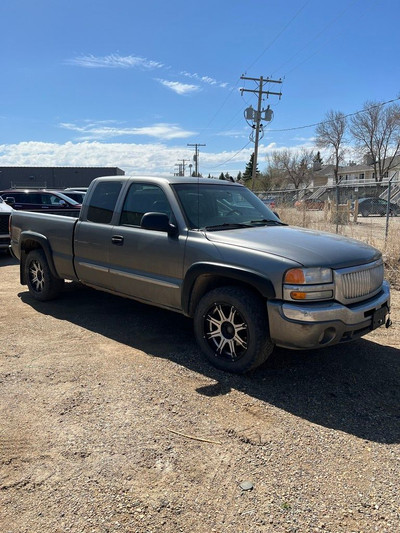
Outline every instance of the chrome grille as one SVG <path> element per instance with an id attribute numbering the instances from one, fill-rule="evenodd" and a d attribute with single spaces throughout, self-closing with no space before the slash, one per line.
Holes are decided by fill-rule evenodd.
<path id="1" fill-rule="evenodd" d="M 384 276 L 384 267 L 381 259 L 373 263 L 345 269 L 340 269 L 335 271 L 336 299 L 344 303 L 356 302 L 367 298 L 379 292 L 383 282 Z"/>

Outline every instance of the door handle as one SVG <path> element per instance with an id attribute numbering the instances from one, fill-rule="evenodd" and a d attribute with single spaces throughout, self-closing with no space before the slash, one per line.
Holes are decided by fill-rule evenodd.
<path id="1" fill-rule="evenodd" d="M 120 235 L 114 235 L 111 240 L 112 242 L 112 244 L 121 246 L 122 244 L 123 246 L 124 238 L 124 237 Z"/>

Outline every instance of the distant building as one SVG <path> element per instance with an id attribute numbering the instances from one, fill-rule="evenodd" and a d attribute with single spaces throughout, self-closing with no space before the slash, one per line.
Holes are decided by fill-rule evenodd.
<path id="1" fill-rule="evenodd" d="M 0 190 L 11 188 L 43 188 L 62 189 L 68 187 L 87 187 L 94 178 L 102 176 L 110 176 L 125 175 L 124 171 L 117 167 L 20 167 L 6 166 L 0 168 Z"/>
<path id="2" fill-rule="evenodd" d="M 346 166 L 340 166 L 338 170 L 338 175 L 341 185 L 353 185 L 359 187 L 364 187 L 385 186 L 391 178 L 396 182 L 400 181 L 400 156 L 396 156 L 393 161 L 390 170 L 386 171 L 381 182 L 376 182 L 374 172 L 374 168 L 372 164 L 358 164 L 352 163 Z M 331 187 L 335 185 L 334 176 L 334 165 L 328 165 L 322 166 L 320 170 L 314 171 L 313 178 L 312 187 L 321 187 L 326 186 Z"/>

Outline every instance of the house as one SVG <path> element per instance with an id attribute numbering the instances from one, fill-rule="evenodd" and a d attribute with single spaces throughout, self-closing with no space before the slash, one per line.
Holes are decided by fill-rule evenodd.
<path id="1" fill-rule="evenodd" d="M 385 172 L 382 182 L 376 182 L 373 164 L 368 164 L 367 158 L 365 164 L 356 164 L 351 162 L 346 166 L 340 166 L 338 170 L 338 178 L 341 185 L 347 185 L 357 187 L 367 187 L 379 185 L 387 186 L 388 182 L 392 179 L 395 181 L 400 181 L 400 156 L 396 156 L 393 161 L 390 170 Z M 334 165 L 323 166 L 318 170 L 314 171 L 312 187 L 332 187 L 335 185 L 334 172 Z"/>

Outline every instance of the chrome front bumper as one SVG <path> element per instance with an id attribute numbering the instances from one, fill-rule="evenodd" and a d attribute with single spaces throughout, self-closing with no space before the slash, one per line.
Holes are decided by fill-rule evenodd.
<path id="1" fill-rule="evenodd" d="M 298 304 L 281 301 L 268 300 L 267 305 L 269 318 L 270 336 L 273 342 L 278 346 L 294 349 L 313 349 L 353 340 L 362 336 L 386 323 L 390 309 L 390 292 L 389 285 L 385 280 L 381 291 L 376 295 L 368 300 L 347 306 L 334 302 L 324 302 L 309 304 Z"/>

